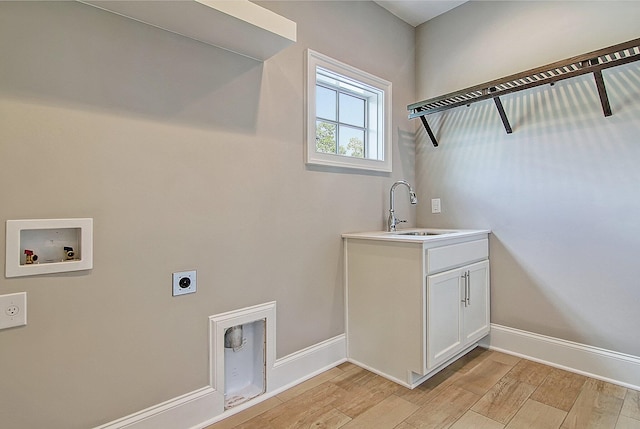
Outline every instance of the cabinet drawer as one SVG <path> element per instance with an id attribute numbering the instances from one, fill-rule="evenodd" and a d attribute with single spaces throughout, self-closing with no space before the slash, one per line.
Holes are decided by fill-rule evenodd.
<path id="1" fill-rule="evenodd" d="M 483 260 L 488 258 L 488 239 L 482 239 L 458 244 L 439 247 L 428 249 L 426 253 L 426 265 L 428 273 L 438 272 L 464 265 L 473 262 Z"/>

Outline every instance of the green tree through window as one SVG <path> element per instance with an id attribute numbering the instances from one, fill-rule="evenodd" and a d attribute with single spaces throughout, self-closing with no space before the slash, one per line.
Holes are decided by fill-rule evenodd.
<path id="1" fill-rule="evenodd" d="M 323 153 L 331 153 L 335 154 L 337 145 L 336 138 L 336 125 L 323 122 L 318 122 L 316 128 L 316 151 Z"/>
<path id="2" fill-rule="evenodd" d="M 364 158 L 364 143 L 362 140 L 355 137 L 350 138 L 348 145 L 345 147 L 343 146 L 337 147 L 336 136 L 336 126 L 333 124 L 322 122 L 318 122 L 316 128 L 316 151 L 323 153 L 330 153 L 359 158 Z"/>

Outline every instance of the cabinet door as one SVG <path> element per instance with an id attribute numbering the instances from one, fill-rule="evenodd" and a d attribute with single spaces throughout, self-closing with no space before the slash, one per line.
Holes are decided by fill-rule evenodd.
<path id="1" fill-rule="evenodd" d="M 465 286 L 463 283 L 463 291 L 466 295 L 466 301 L 463 305 L 463 340 L 466 345 L 477 341 L 489 333 L 490 327 L 490 314 L 489 310 L 490 306 L 489 285 L 489 261 L 483 261 L 462 268 L 463 273 L 467 272 L 468 276 L 466 292 L 464 292 Z"/>
<path id="2" fill-rule="evenodd" d="M 459 351 L 462 341 L 461 312 L 461 295 L 462 291 L 461 282 L 461 270 L 456 269 L 427 277 L 427 312 L 426 316 L 427 330 L 427 368 L 430 369 L 445 361 Z"/>

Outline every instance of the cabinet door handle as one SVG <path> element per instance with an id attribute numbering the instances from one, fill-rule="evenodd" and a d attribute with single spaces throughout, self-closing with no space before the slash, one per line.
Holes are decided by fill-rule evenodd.
<path id="1" fill-rule="evenodd" d="M 464 273 L 461 277 L 464 281 L 464 296 L 461 302 L 464 303 L 465 307 L 467 307 L 468 303 L 468 272 L 464 272 Z"/>
<path id="2" fill-rule="evenodd" d="M 471 294 L 471 284 L 470 271 L 467 271 L 466 276 L 466 280 L 467 288 L 466 297 L 467 305 L 470 306 L 471 304 L 470 300 Z"/>

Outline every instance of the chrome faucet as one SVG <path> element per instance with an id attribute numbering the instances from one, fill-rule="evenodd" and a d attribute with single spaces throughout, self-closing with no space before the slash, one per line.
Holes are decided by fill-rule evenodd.
<path id="1" fill-rule="evenodd" d="M 399 185 L 404 185 L 409 189 L 410 203 L 413 205 L 417 204 L 417 198 L 415 193 L 413 189 L 409 183 L 403 180 L 397 181 L 391 186 L 390 193 L 390 206 L 388 220 L 388 232 L 395 232 L 397 224 L 408 221 L 404 220 L 400 220 L 395 217 L 395 209 L 394 196 L 395 188 Z"/>

